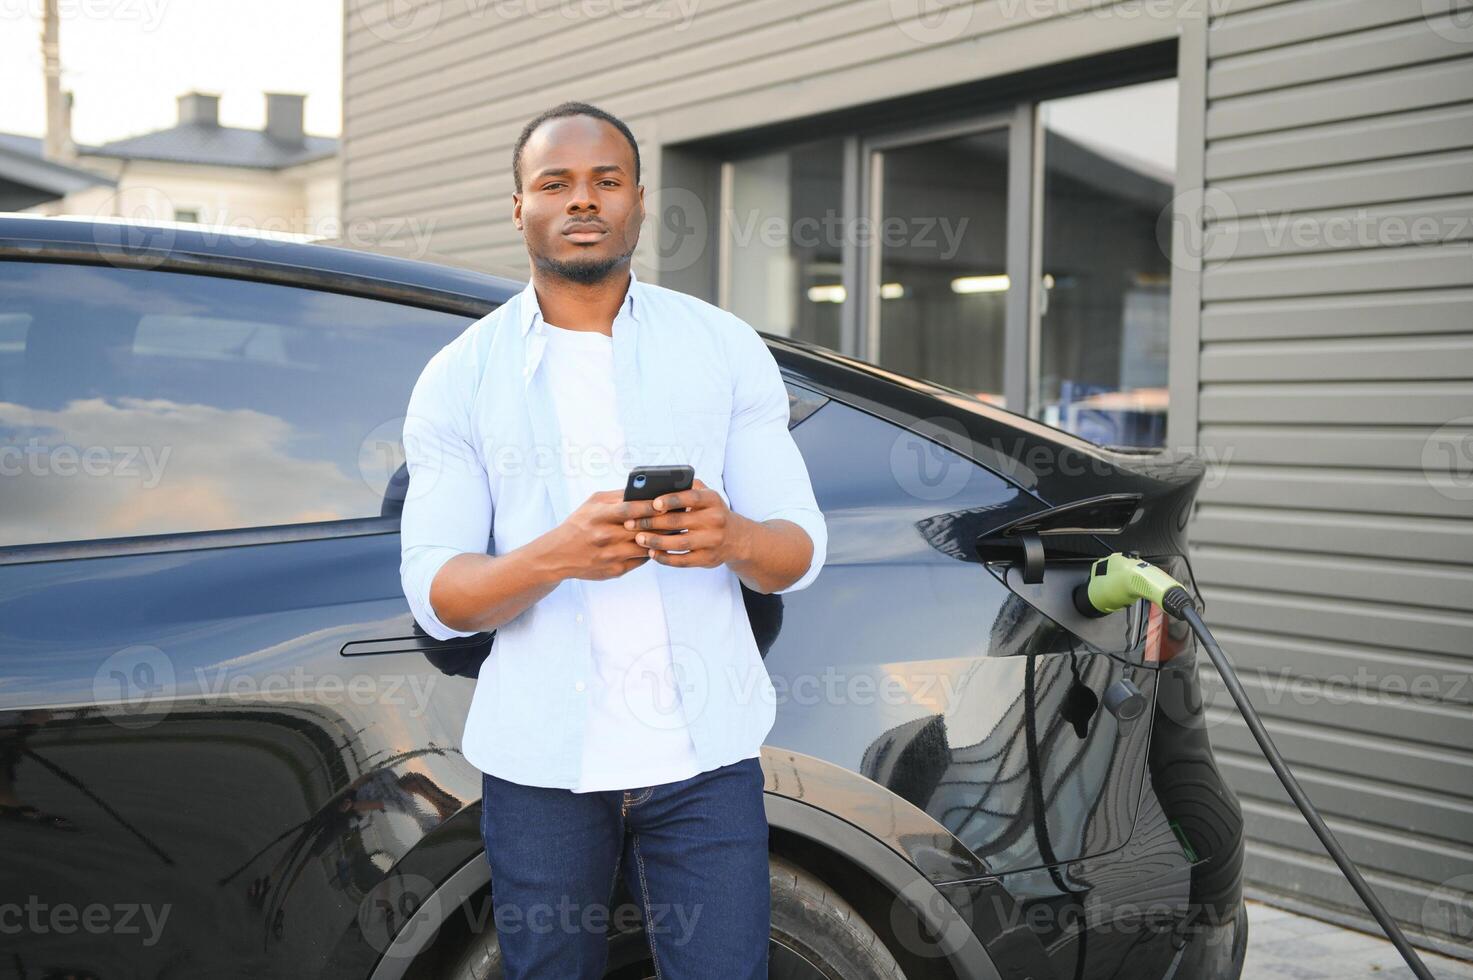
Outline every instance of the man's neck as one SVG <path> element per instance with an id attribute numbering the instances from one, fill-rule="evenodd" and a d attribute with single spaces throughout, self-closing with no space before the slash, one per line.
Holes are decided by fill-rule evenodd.
<path id="1" fill-rule="evenodd" d="M 534 268 L 532 275 L 532 282 L 544 319 L 548 322 L 569 330 L 587 330 L 611 335 L 613 321 L 626 297 L 630 282 L 627 266 L 616 268 L 602 282 L 585 285 L 555 276 L 539 274 Z"/>

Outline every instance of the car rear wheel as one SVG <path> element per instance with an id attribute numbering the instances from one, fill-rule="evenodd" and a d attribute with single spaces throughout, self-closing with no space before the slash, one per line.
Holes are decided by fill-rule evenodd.
<path id="1" fill-rule="evenodd" d="M 770 858 L 772 921 L 769 951 L 769 977 L 785 980 L 905 980 L 905 976 L 886 946 L 853 907 L 822 881 L 800 867 L 778 856 Z M 445 980 L 504 980 L 501 954 L 494 929 L 472 937 L 445 976 Z M 642 932 L 612 937 L 606 980 L 653 980 L 655 973 Z"/>

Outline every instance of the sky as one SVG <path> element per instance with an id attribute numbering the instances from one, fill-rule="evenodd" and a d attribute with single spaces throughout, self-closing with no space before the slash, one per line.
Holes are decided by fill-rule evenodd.
<path id="1" fill-rule="evenodd" d="M 170 127 L 177 121 L 176 96 L 192 89 L 220 95 L 221 124 L 259 129 L 265 124 L 265 91 L 306 93 L 305 128 L 311 135 L 339 136 L 341 127 L 341 45 L 343 0 L 87 0 L 58 0 L 63 90 L 73 90 L 73 137 L 79 143 L 94 144 Z M 40 137 L 45 129 L 44 80 L 40 47 L 42 0 L 0 0 L 0 70 L 6 97 L 0 100 L 0 131 Z"/>

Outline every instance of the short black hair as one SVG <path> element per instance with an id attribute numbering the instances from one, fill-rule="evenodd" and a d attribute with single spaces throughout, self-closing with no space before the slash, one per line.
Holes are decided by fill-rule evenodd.
<path id="1" fill-rule="evenodd" d="M 522 193 L 521 154 L 526 143 L 537 129 L 544 123 L 552 119 L 577 116 L 586 116 L 602 120 L 614 126 L 627 140 L 633 152 L 635 184 L 639 184 L 641 168 L 639 148 L 631 130 L 623 121 L 611 114 L 588 103 L 576 101 L 567 101 L 542 112 L 528 122 L 519 135 L 513 150 L 513 173 L 516 192 Z"/>

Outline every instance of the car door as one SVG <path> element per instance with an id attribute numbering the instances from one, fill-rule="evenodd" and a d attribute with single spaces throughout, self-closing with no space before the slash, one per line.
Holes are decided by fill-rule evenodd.
<path id="1" fill-rule="evenodd" d="M 149 976 L 324 976 L 344 936 L 388 927 L 359 910 L 378 908 L 372 891 L 407 847 L 479 794 L 479 781 L 454 750 L 472 682 L 434 671 L 410 639 L 389 655 L 363 659 L 343 655 L 367 640 L 415 635 L 398 579 L 399 539 L 384 489 L 401 460 L 402 415 L 418 371 L 472 318 L 373 298 L 263 281 L 107 265 L 0 261 L 0 850 L 0 889 L 20 918 L 4 923 L 7 966 L 25 976 Z"/>
<path id="2" fill-rule="evenodd" d="M 807 590 L 786 598 L 780 630 L 765 661 L 779 700 L 769 744 L 819 757 L 872 780 L 930 815 L 965 845 L 990 875 L 1056 866 L 1118 847 L 1130 836 L 1146 761 L 1149 723 L 1124 721 L 1104 708 L 1106 689 L 1123 678 L 1133 679 L 1150 697 L 1153 678 L 1128 660 L 1080 642 L 1004 585 L 979 559 L 973 542 L 978 534 L 1044 508 L 1044 502 L 943 444 L 843 402 L 839 393 L 794 431 L 830 529 L 825 570 Z"/>

